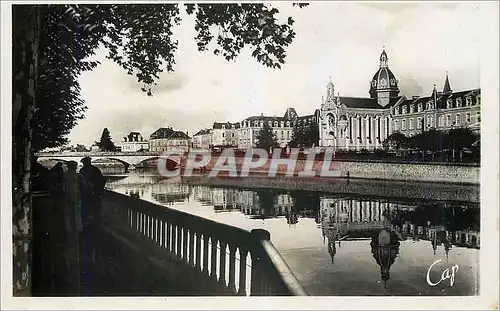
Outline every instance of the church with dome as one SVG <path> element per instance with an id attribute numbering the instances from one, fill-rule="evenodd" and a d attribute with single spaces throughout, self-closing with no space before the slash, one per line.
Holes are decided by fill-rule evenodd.
<path id="1" fill-rule="evenodd" d="M 380 63 L 379 68 L 370 82 L 369 97 L 347 97 L 336 95 L 334 83 L 330 80 L 326 88 L 326 97 L 322 98 L 321 108 L 319 112 L 319 146 L 341 150 L 372 150 L 382 148 L 384 140 L 393 133 L 400 132 L 408 136 L 412 136 L 427 130 L 432 129 L 443 131 L 459 127 L 467 127 L 474 131 L 480 131 L 480 112 L 481 94 L 480 89 L 475 89 L 453 92 L 448 75 L 446 75 L 442 91 L 438 91 L 436 85 L 429 96 L 413 96 L 409 98 L 400 94 L 399 82 L 389 67 L 387 52 L 383 50 L 379 59 Z"/>

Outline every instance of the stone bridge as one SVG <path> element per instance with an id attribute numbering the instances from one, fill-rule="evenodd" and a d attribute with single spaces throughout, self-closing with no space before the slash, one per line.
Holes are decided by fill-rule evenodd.
<path id="1" fill-rule="evenodd" d="M 64 162 L 73 161 L 80 162 L 85 157 L 89 156 L 93 162 L 99 159 L 105 159 L 117 161 L 123 164 L 126 170 L 134 168 L 141 163 L 148 160 L 158 159 L 162 154 L 158 152 L 147 151 L 145 152 L 52 152 L 36 153 L 38 161 L 51 160 Z M 179 152 L 179 154 L 170 155 L 167 159 L 167 166 L 175 167 L 180 165 L 185 156 L 184 152 Z"/>

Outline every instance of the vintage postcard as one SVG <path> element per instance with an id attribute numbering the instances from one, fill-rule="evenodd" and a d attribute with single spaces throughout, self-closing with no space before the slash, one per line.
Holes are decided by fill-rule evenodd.
<path id="1" fill-rule="evenodd" d="M 265 309 L 423 309 L 498 309 L 498 2 L 336 2 L 189 2 L 108 1 L 104 2 L 2 2 L 2 136 L 2 308 Z"/>

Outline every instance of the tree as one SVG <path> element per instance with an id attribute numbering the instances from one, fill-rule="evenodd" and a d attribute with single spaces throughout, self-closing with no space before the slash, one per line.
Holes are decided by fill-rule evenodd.
<path id="1" fill-rule="evenodd" d="M 110 151 L 112 152 L 117 150 L 115 149 L 117 149 L 115 145 L 112 141 L 109 130 L 106 128 L 104 128 L 99 142 L 96 142 L 97 146 L 99 147 L 101 151 Z"/>
<path id="2" fill-rule="evenodd" d="M 400 151 L 400 150 L 405 149 L 409 147 L 410 143 L 409 139 L 402 133 L 398 131 L 399 132 L 395 132 L 390 135 L 384 140 L 383 145 L 385 149 Z"/>
<path id="3" fill-rule="evenodd" d="M 259 148 L 265 149 L 265 150 L 269 151 L 273 148 L 279 147 L 276 136 L 273 132 L 271 128 L 267 123 L 268 122 L 264 122 L 264 126 L 261 129 L 256 137 L 257 141 L 256 146 Z"/>
<path id="4" fill-rule="evenodd" d="M 77 144 L 75 148 L 73 149 L 77 152 L 86 152 L 90 151 L 90 150 L 86 148 L 87 147 L 81 144 Z"/>
<path id="5" fill-rule="evenodd" d="M 13 211 L 14 295 L 30 296 L 31 213 L 30 169 L 33 151 L 64 145 L 67 141 L 66 135 L 84 115 L 85 105 L 80 96 L 80 87 L 76 79 L 83 71 L 92 70 L 98 63 L 85 61 L 101 44 L 108 49 L 108 57 L 116 62 L 130 74 L 136 75 L 138 82 L 143 84 L 143 90 L 149 95 L 153 95 L 155 82 L 163 70 L 174 71 L 177 43 L 172 36 L 172 28 L 181 23 L 178 4 L 152 4 L 130 5 L 118 4 L 96 5 L 91 4 L 75 5 L 16 5 L 12 7 L 13 69 L 13 103 L 12 116 L 13 142 L 12 155 Z M 186 4 L 187 12 L 196 16 L 197 43 L 200 51 L 208 50 L 209 43 L 214 42 L 213 54 L 221 54 L 228 60 L 234 60 L 245 47 L 250 47 L 257 61 L 271 68 L 281 68 L 286 58 L 285 48 L 291 44 L 295 35 L 292 27 L 294 20 L 290 17 L 282 24 L 277 19 L 278 10 L 271 5 L 262 3 L 243 4 Z M 307 4 L 298 4 L 299 8 Z"/>
<path id="6" fill-rule="evenodd" d="M 443 149 L 444 137 L 443 132 L 433 129 L 423 132 L 411 137 L 410 142 L 411 146 L 421 150 L 424 155 L 426 151 L 430 151 L 432 154 L 432 158 L 434 161 L 435 152 L 439 151 Z"/>
<path id="7" fill-rule="evenodd" d="M 313 146 L 318 144 L 319 138 L 319 128 L 316 122 L 305 124 L 301 124 L 297 123 L 294 127 L 292 134 L 292 138 L 288 145 L 291 147 L 303 147 L 310 148 Z"/>
<path id="8" fill-rule="evenodd" d="M 476 143 L 479 139 L 479 135 L 474 133 L 468 128 L 453 128 L 448 131 L 444 138 L 444 144 L 447 149 L 451 149 L 453 152 L 453 159 L 455 159 L 455 151 L 460 151 L 460 160 L 462 157 L 462 151 L 466 148 L 472 148 L 474 143 Z"/>

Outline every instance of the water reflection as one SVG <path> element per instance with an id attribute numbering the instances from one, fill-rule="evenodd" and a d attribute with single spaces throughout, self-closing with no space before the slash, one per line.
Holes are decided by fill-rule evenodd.
<path id="1" fill-rule="evenodd" d="M 247 189 L 186 184 L 176 180 L 160 181 L 150 176 L 135 177 L 112 181 L 108 187 L 121 192 L 134 195 L 166 205 L 235 225 L 241 224 L 245 229 L 262 227 L 270 231 L 273 241 L 293 269 L 304 269 L 296 272 L 305 284 L 311 284 L 311 291 L 320 294 L 373 294 L 377 289 L 371 288 L 359 293 L 347 286 L 362 279 L 366 282 L 377 281 L 382 283 L 381 287 L 391 294 L 452 294 L 469 295 L 477 291 L 474 279 L 477 269 L 473 250 L 480 248 L 480 216 L 478 204 L 457 202 L 411 202 L 400 199 L 335 195 L 314 192 L 261 189 Z M 442 254 L 444 263 L 455 250 L 456 254 L 450 261 L 470 266 L 472 270 L 462 277 L 468 280 L 445 290 L 429 287 L 425 282 L 425 271 L 435 259 Z M 340 280 L 328 278 L 329 273 L 351 270 L 349 278 Z M 314 287 L 317 282 L 329 283 L 330 289 Z M 418 279 L 418 284 L 407 285 L 403 278 Z M 316 260 L 315 275 L 311 271 L 310 260 Z M 328 260 L 325 266 L 319 260 L 323 253 Z M 214 217 L 200 210 L 197 206 L 213 212 Z M 314 239 L 317 233 L 321 240 L 316 243 Z M 390 282 L 398 285 L 387 289 Z M 244 218 L 248 221 L 242 225 L 240 218 Z M 302 255 L 301 249 L 309 250 Z"/>

